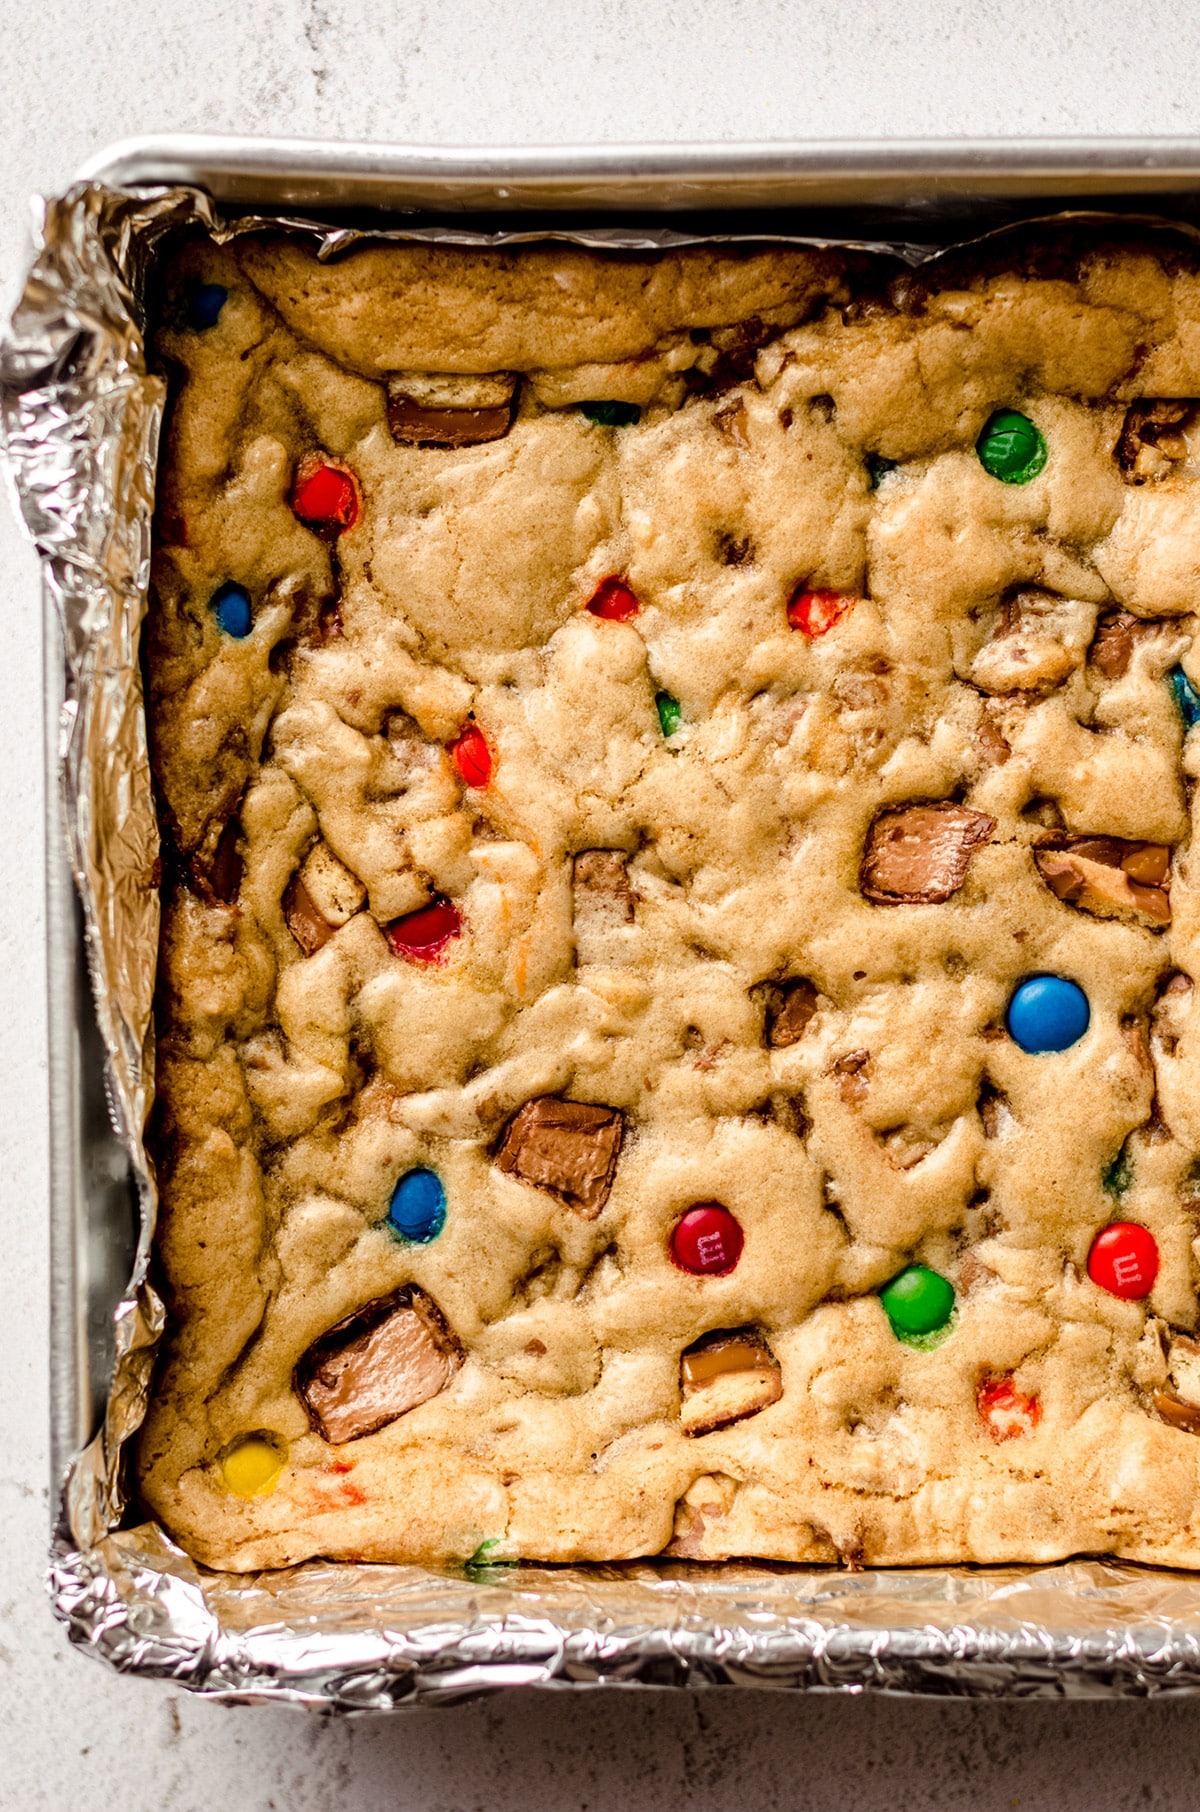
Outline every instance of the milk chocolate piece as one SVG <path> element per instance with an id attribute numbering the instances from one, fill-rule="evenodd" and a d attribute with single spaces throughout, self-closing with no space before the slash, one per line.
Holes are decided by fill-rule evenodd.
<path id="1" fill-rule="evenodd" d="M 373 1301 L 341 1321 L 311 1345 L 295 1368 L 295 1386 L 319 1435 L 337 1445 L 369 1435 L 440 1393 L 463 1361 L 462 1350 L 433 1300 L 416 1286 L 404 1286 L 391 1294 Z"/>
<path id="2" fill-rule="evenodd" d="M 209 904 L 234 905 L 240 888 L 244 865 L 237 846 L 241 833 L 240 823 L 235 813 L 227 819 L 214 843 L 209 841 L 194 853 L 188 865 L 190 878 L 195 892 Z"/>
<path id="3" fill-rule="evenodd" d="M 1184 429 L 1196 407 L 1195 399 L 1144 399 L 1136 399 L 1128 408 L 1116 450 L 1116 457 L 1122 470 L 1132 482 L 1137 483 L 1166 475 L 1174 466 L 1188 460 L 1189 449 Z"/>
<path id="4" fill-rule="evenodd" d="M 393 439 L 400 444 L 452 448 L 487 442 L 503 437 L 511 427 L 516 393 L 516 376 L 505 373 L 481 377 L 466 377 L 408 373 L 391 374 L 387 382 L 387 421 Z"/>
<path id="5" fill-rule="evenodd" d="M 769 1346 L 756 1329 L 719 1330 L 707 1335 L 681 1355 L 681 1423 L 685 1434 L 705 1434 L 759 1412 L 782 1397 L 781 1370 Z"/>
<path id="6" fill-rule="evenodd" d="M 1157 928 L 1170 923 L 1171 913 L 1169 892 L 1171 851 L 1169 846 L 1110 837 L 1088 837 L 1052 831 L 1039 838 L 1034 850 L 1034 861 L 1042 878 L 1058 899 L 1099 916 L 1130 920 Z"/>
<path id="7" fill-rule="evenodd" d="M 972 854 L 991 836 L 996 821 L 991 816 L 954 803 L 909 806 L 880 814 L 870 829 L 859 880 L 863 896 L 877 903 L 945 903 L 963 884 Z"/>
<path id="8" fill-rule="evenodd" d="M 620 850 L 593 849 L 581 852 L 575 856 L 573 866 L 573 882 L 575 894 L 575 909 L 577 916 L 582 905 L 593 917 L 602 916 L 614 925 L 634 923 L 635 913 L 635 896 L 629 886 L 627 875 L 628 855 Z"/>
<path id="9" fill-rule="evenodd" d="M 590 1221 L 600 1215 L 611 1189 L 623 1133 L 623 1116 L 620 1110 L 545 1096 L 526 1103 L 506 1128 L 494 1160 L 503 1172 L 554 1194 Z"/>
<path id="10" fill-rule="evenodd" d="M 799 1042 L 817 1010 L 817 991 L 813 983 L 806 978 L 800 978 L 769 986 L 767 993 L 765 1024 L 767 1045 L 772 1048 L 787 1048 Z"/>
<path id="11" fill-rule="evenodd" d="M 1139 634 L 1148 626 L 1130 613 L 1123 611 L 1101 617 L 1089 652 L 1092 662 L 1105 678 L 1112 679 L 1121 678 L 1127 672 Z"/>
<path id="12" fill-rule="evenodd" d="M 300 875 L 296 874 L 292 878 L 282 898 L 282 910 L 289 929 L 305 956 L 312 956 L 332 937 L 335 929 L 319 912 Z"/>

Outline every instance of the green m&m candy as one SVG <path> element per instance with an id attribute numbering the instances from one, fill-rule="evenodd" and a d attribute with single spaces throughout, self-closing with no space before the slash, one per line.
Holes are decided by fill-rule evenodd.
<path id="1" fill-rule="evenodd" d="M 896 1338 L 911 1344 L 923 1344 L 947 1328 L 954 1310 L 955 1292 L 950 1282 L 939 1273 L 923 1265 L 911 1265 L 890 1281 L 880 1293 L 880 1299 Z"/>
<path id="2" fill-rule="evenodd" d="M 1025 484 L 1041 473 L 1047 459 L 1047 448 L 1044 438 L 1034 423 L 1026 416 L 1014 410 L 1005 409 L 994 412 L 985 425 L 976 444 L 976 450 L 982 466 L 990 475 L 1008 484 Z"/>
<path id="3" fill-rule="evenodd" d="M 616 401 L 598 400 L 581 404 L 582 412 L 588 420 L 597 425 L 613 427 L 631 425 L 639 421 L 641 412 L 640 407 L 631 403 Z"/>
<path id="4" fill-rule="evenodd" d="M 682 711 L 679 701 L 672 695 L 665 691 L 659 691 L 656 695 L 656 703 L 662 735 L 666 738 L 671 737 L 680 727 L 682 720 Z"/>

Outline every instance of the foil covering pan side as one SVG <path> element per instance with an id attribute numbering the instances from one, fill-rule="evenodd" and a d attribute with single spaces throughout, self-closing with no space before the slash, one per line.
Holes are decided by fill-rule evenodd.
<path id="1" fill-rule="evenodd" d="M 140 1423 L 165 1311 L 147 1277 L 156 1201 L 143 1135 L 153 1095 L 153 955 L 157 941 L 157 844 L 137 655 L 149 572 L 149 535 L 163 388 L 146 369 L 141 297 L 165 236 L 197 227 L 221 238 L 271 225 L 305 236 L 319 256 L 335 257 L 363 238 L 433 238 L 477 245 L 546 237 L 546 231 L 404 227 L 380 234 L 256 216 L 224 221 L 204 193 L 171 187 L 129 192 L 87 183 L 45 206 L 32 272 L 0 356 L 0 428 L 21 512 L 42 556 L 45 584 L 61 627 L 66 675 L 56 754 L 72 869 L 83 905 L 87 956 L 107 1058 L 109 1110 L 136 1177 L 142 1225 L 131 1281 L 117 1312 L 115 1375 L 102 1432 L 71 1465 L 53 1550 L 51 1596 L 74 1641 L 115 1666 L 230 1700 L 278 1700 L 357 1711 L 450 1701 L 507 1684 L 746 1685 L 825 1690 L 1060 1696 L 1177 1693 L 1200 1690 L 1200 1578 L 1098 1562 L 1013 1570 L 929 1569 L 849 1575 L 757 1566 L 469 1569 L 464 1572 L 316 1564 L 252 1578 L 205 1573 L 151 1524 L 122 1529 L 121 1453 Z M 554 233 L 578 244 L 634 248 L 694 242 L 706 235 L 653 226 Z M 805 238 L 779 231 L 779 241 L 848 245 L 918 264 L 929 247 Z"/>

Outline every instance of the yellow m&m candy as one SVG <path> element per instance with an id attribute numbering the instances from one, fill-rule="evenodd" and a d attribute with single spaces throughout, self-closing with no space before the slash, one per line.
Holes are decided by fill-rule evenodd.
<path id="1" fill-rule="evenodd" d="M 222 1451 L 219 1462 L 225 1487 L 235 1495 L 247 1498 L 264 1495 L 273 1490 L 287 1462 L 288 1446 L 283 1437 L 267 1431 L 257 1431 L 237 1438 Z"/>

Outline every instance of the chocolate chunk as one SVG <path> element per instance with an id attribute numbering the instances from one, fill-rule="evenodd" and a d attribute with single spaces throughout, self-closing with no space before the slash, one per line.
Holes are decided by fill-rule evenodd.
<path id="1" fill-rule="evenodd" d="M 1073 836 L 1062 832 L 1050 832 L 1038 839 L 1033 858 L 1042 878 L 1058 899 L 1101 917 L 1120 918 L 1161 928 L 1171 920 L 1169 888 L 1171 852 L 1169 846 L 1110 837 Z"/>
<path id="2" fill-rule="evenodd" d="M 685 1434 L 700 1435 L 758 1413 L 782 1397 L 781 1369 L 766 1341 L 755 1329 L 742 1329 L 711 1332 L 684 1352 L 681 1359 L 681 1422 Z"/>
<path id="3" fill-rule="evenodd" d="M 587 1220 L 597 1218 L 609 1197 L 623 1134 L 623 1114 L 617 1109 L 544 1096 L 526 1103 L 506 1128 L 494 1158 L 501 1171 L 555 1194 Z"/>
<path id="4" fill-rule="evenodd" d="M 600 901 L 615 923 L 628 924 L 634 921 L 635 896 L 629 886 L 627 875 L 628 856 L 620 850 L 593 849 L 581 852 L 575 856 L 573 866 L 573 881 L 576 892 L 576 911 L 580 903 L 580 895 L 589 895 L 589 906 Z"/>
<path id="5" fill-rule="evenodd" d="M 387 384 L 387 421 L 393 439 L 400 444 L 453 448 L 492 441 L 506 435 L 511 425 L 516 393 L 516 376 L 510 373 L 484 377 L 457 377 L 407 373 L 391 375 Z"/>
<path id="6" fill-rule="evenodd" d="M 1121 678 L 1127 672 L 1139 634 L 1147 627 L 1129 612 L 1119 612 L 1101 617 L 1090 650 L 1091 661 L 1104 677 L 1111 679 Z"/>
<path id="7" fill-rule="evenodd" d="M 335 927 L 329 924 L 318 910 L 299 874 L 293 876 L 282 898 L 282 910 L 289 929 L 305 956 L 311 956 L 333 937 Z"/>
<path id="8" fill-rule="evenodd" d="M 214 843 L 197 851 L 188 866 L 194 889 L 208 904 L 235 904 L 239 892 L 244 864 L 237 846 L 242 832 L 239 820 L 234 814 L 227 819 Z"/>
<path id="9" fill-rule="evenodd" d="M 462 1362 L 462 1350 L 432 1298 L 411 1284 L 369 1303 L 334 1326 L 308 1349 L 295 1368 L 295 1386 L 319 1435 L 337 1445 L 371 1434 L 441 1392 Z"/>
<path id="10" fill-rule="evenodd" d="M 593 849 L 576 854 L 573 866 L 573 909 L 577 957 L 583 963 L 621 960 L 623 940 L 617 939 L 615 945 L 611 934 L 623 932 L 635 920 L 635 896 L 629 886 L 626 867 L 628 856 L 619 850 Z"/>
<path id="11" fill-rule="evenodd" d="M 1185 429 L 1197 405 L 1195 399 L 1143 399 L 1135 400 L 1128 408 L 1116 449 L 1118 464 L 1131 482 L 1138 483 L 1167 474 L 1174 466 L 1187 461 L 1189 452 Z"/>
<path id="12" fill-rule="evenodd" d="M 817 1010 L 817 991 L 813 983 L 805 977 L 778 984 L 768 984 L 764 991 L 766 998 L 765 1031 L 767 1045 L 772 1048 L 787 1048 L 799 1042 Z"/>
<path id="13" fill-rule="evenodd" d="M 860 884 L 863 895 L 876 903 L 943 903 L 963 885 L 972 854 L 991 836 L 996 821 L 989 815 L 958 805 L 948 803 L 911 806 L 882 813 L 871 826 L 861 870 Z"/>

